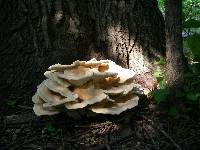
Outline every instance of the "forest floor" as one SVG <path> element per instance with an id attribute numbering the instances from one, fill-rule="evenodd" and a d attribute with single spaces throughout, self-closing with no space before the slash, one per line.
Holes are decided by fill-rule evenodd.
<path id="1" fill-rule="evenodd" d="M 75 119 L 71 117 L 65 112 L 58 115 L 38 117 L 33 113 L 32 104 L 29 107 L 27 103 L 20 104 L 20 101 L 7 103 L 0 101 L 0 107 L 0 150 L 58 150 L 80 150 L 84 149 L 89 150 L 101 150 L 105 149 L 110 150 L 169 150 L 177 149 L 188 150 L 196 150 L 200 149 L 200 111 L 195 110 L 185 114 L 180 114 L 175 117 L 171 117 L 165 113 L 163 113 L 159 107 L 151 101 L 145 100 L 140 100 L 139 106 L 133 109 L 127 111 L 117 116 L 101 115 L 87 115 L 92 113 L 90 112 L 82 111 L 80 116 L 77 115 Z"/>

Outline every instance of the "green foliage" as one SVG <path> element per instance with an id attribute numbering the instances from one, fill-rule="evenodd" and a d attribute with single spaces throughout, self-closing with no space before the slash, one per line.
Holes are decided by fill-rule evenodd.
<path id="1" fill-rule="evenodd" d="M 160 58 L 160 60 L 156 61 L 154 64 L 157 66 L 155 71 L 154 71 L 153 75 L 156 79 L 159 86 L 159 89 L 165 89 L 166 87 L 165 71 L 165 66 L 166 62 L 163 58 Z"/>
<path id="2" fill-rule="evenodd" d="M 175 118 L 177 115 L 179 111 L 179 109 L 175 106 L 171 106 L 168 112 L 168 115 L 172 117 L 173 118 Z"/>
<path id="3" fill-rule="evenodd" d="M 199 73 L 200 75 L 200 62 L 195 63 L 189 64 L 189 67 L 191 71 L 192 74 L 191 73 L 191 77 L 192 75 L 193 74 L 194 75 L 196 79 L 197 78 L 198 78 Z M 186 75 L 190 75 L 190 73 L 188 74 Z M 197 81 L 196 82 L 197 84 Z"/>
<path id="4" fill-rule="evenodd" d="M 198 20 L 192 19 L 190 19 L 186 21 L 185 22 L 183 26 L 185 28 L 199 28 L 200 26 L 200 21 Z"/>
<path id="5" fill-rule="evenodd" d="M 183 8 L 182 12 L 183 16 L 183 22 L 186 22 L 191 19 L 198 19 L 200 12 L 200 1 L 198 0 L 185 0 L 181 1 L 183 2 Z M 158 6 L 162 13 L 164 14 L 165 12 L 165 0 L 158 0 Z"/>
<path id="6" fill-rule="evenodd" d="M 183 25 L 184 29 L 184 33 L 187 33 L 187 35 L 184 39 L 183 43 L 184 49 L 188 49 L 189 51 L 188 62 L 189 62 L 188 66 L 190 70 L 185 74 L 185 79 L 187 83 L 179 93 L 179 95 L 176 95 L 190 103 L 197 103 L 200 96 L 200 75 L 200 26 L 200 22 L 199 18 L 200 10 L 200 1 L 198 0 L 184 0 L 183 3 L 184 22 Z"/>
<path id="7" fill-rule="evenodd" d="M 153 74 L 154 77 L 156 78 L 158 86 L 159 89 L 155 90 L 151 92 L 150 93 L 151 96 L 154 97 L 155 101 L 158 103 L 165 101 L 170 93 L 169 94 L 169 90 L 166 89 L 166 85 L 165 70 L 165 66 L 166 62 L 164 58 L 161 58 L 157 61 L 153 63 L 156 65 L 156 69 Z"/>
<path id="8" fill-rule="evenodd" d="M 158 83 L 159 85 L 160 90 L 161 89 L 165 89 L 167 87 L 166 80 L 167 79 L 164 79 Z"/>
<path id="9" fill-rule="evenodd" d="M 196 34 L 196 33 L 192 35 L 189 35 L 186 39 L 186 43 L 187 45 L 186 46 L 192 51 L 193 57 L 195 61 L 200 61 L 200 34 Z"/>
<path id="10" fill-rule="evenodd" d="M 160 58 L 159 60 L 154 63 L 157 65 L 162 65 L 162 66 L 166 64 L 166 62 L 164 58 Z"/>
<path id="11" fill-rule="evenodd" d="M 176 94 L 174 97 L 175 100 L 185 101 L 188 105 L 188 103 L 193 105 L 189 105 L 191 106 L 195 106 L 193 104 L 197 104 L 200 99 L 200 0 L 183 0 L 182 18 L 183 24 L 183 47 L 185 55 L 188 59 L 188 63 L 189 71 L 185 73 L 185 85 L 177 91 L 176 90 Z M 165 63 L 156 62 L 155 64 L 159 66 L 154 73 L 159 85 L 159 89 L 154 91 L 150 93 L 155 99 L 158 103 L 165 101 L 167 98 L 168 94 L 170 94 L 168 90 L 166 90 L 166 84 L 164 70 L 164 65 Z M 179 112 L 179 108 L 175 107 L 176 106 L 171 106 L 168 113 L 170 117 L 175 117 L 178 112 Z M 158 0 L 158 5 L 163 15 L 165 12 L 165 0 Z"/>
<path id="12" fill-rule="evenodd" d="M 195 101 L 197 101 L 199 96 L 200 96 L 200 93 L 199 93 L 190 92 L 186 93 L 186 98 L 187 100 L 192 102 L 193 101 L 197 102 Z"/>
<path id="13" fill-rule="evenodd" d="M 165 10 L 164 4 L 165 6 L 165 0 L 158 0 L 158 6 L 162 13 L 164 14 Z"/>
<path id="14" fill-rule="evenodd" d="M 59 137 L 62 133 L 62 129 L 58 129 L 53 126 L 52 122 L 46 122 L 45 125 L 45 129 L 46 129 L 48 134 L 53 137 Z"/>
<path id="15" fill-rule="evenodd" d="M 190 70 L 188 71 L 191 71 L 185 74 L 185 78 L 188 84 L 187 84 L 179 94 L 179 97 L 184 99 L 185 100 L 190 103 L 197 103 L 200 96 L 200 75 L 200 34 L 197 33 L 200 31 L 200 21 L 196 19 L 197 17 L 197 11 L 199 15 L 200 13 L 200 2 L 198 1 L 191 1 L 191 0 L 187 2 L 188 3 L 186 4 L 191 6 L 191 10 L 187 9 L 183 10 L 186 11 L 189 15 L 188 14 L 189 18 L 184 24 L 184 27 L 188 33 L 188 36 L 184 39 L 183 43 L 184 49 L 189 49 L 189 52 L 190 54 L 188 58 L 189 63 L 188 66 Z"/>
<path id="16" fill-rule="evenodd" d="M 159 89 L 155 90 L 151 92 L 150 91 L 150 95 L 154 97 L 156 102 L 159 103 L 165 101 L 168 97 L 170 93 L 168 89 Z"/>
<path id="17" fill-rule="evenodd" d="M 200 11 L 200 1 L 198 0 L 183 0 L 183 11 L 185 15 L 184 14 L 184 19 L 185 21 L 191 19 L 197 19 L 199 17 Z"/>
<path id="18" fill-rule="evenodd" d="M 198 91 L 187 90 L 183 90 L 178 93 L 177 94 L 175 97 L 178 98 L 185 100 L 190 103 L 197 103 L 198 101 L 199 96 L 200 98 L 200 93 L 196 92 Z"/>
<path id="19" fill-rule="evenodd" d="M 194 103 L 193 104 L 197 103 L 199 98 L 200 98 L 200 76 L 198 76 L 199 74 L 198 75 L 191 72 L 189 72 L 185 74 L 185 85 L 181 88 L 183 89 L 179 89 L 176 94 L 175 97 L 176 98 L 180 99 L 185 100 L 190 103 Z"/>
<path id="20" fill-rule="evenodd" d="M 200 90 L 200 75 L 199 77 L 200 71 L 200 63 L 193 63 L 195 64 L 190 64 L 190 72 L 187 72 L 185 75 L 185 79 L 187 83 L 183 88 L 178 91 L 174 97 L 176 99 L 180 99 L 185 100 L 191 103 L 196 102 L 197 102 L 199 97 L 200 97 L 200 93 L 198 90 L 199 88 Z M 155 90 L 150 93 L 151 96 L 154 97 L 155 101 L 158 103 L 164 102 L 168 97 L 170 95 L 170 91 L 167 89 L 165 75 L 165 65 L 166 63 L 164 59 L 161 59 L 158 61 L 154 63 L 157 65 L 157 68 L 153 74 L 154 77 L 156 77 L 158 85 L 159 85 L 158 88 L 160 89 Z M 198 87 L 197 90 L 195 90 L 194 87 Z"/>
<path id="21" fill-rule="evenodd" d="M 159 79 L 159 78 L 163 78 L 164 76 L 163 72 L 161 68 L 158 68 L 154 71 L 153 76 L 155 77 Z"/>

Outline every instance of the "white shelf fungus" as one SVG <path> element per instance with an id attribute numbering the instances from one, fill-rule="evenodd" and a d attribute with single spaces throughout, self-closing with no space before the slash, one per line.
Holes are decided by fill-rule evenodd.
<path id="1" fill-rule="evenodd" d="M 92 59 L 88 61 L 76 61 L 70 65 L 66 65 L 56 64 L 49 67 L 50 71 L 46 71 L 44 74 L 47 78 L 38 87 L 36 94 L 32 98 L 34 105 L 33 110 L 37 116 L 46 115 L 52 115 L 57 114 L 63 110 L 63 108 L 71 110 L 72 109 L 76 109 L 87 108 L 96 113 L 109 114 L 119 114 L 124 111 L 132 108 L 138 105 L 139 97 L 135 94 L 142 94 L 143 90 L 141 89 L 140 85 L 134 84 L 133 81 L 135 74 L 132 70 L 122 68 L 112 61 L 110 60 L 103 60 L 97 61 L 96 59 Z"/>
<path id="2" fill-rule="evenodd" d="M 112 100 L 114 101 L 103 101 L 103 102 L 92 105 L 91 106 L 90 108 L 93 112 L 105 114 L 119 114 L 124 111 L 128 109 L 130 109 L 138 105 L 138 103 L 139 97 L 133 94 L 129 94 L 131 95 L 127 95 L 122 97 L 118 97 L 114 99 Z"/>

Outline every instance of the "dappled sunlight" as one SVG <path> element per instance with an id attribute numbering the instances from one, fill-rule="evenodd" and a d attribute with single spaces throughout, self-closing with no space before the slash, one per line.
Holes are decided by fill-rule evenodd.
<path id="1" fill-rule="evenodd" d="M 150 70 L 147 65 L 146 59 L 143 51 L 142 48 L 138 42 L 139 41 L 136 41 L 135 37 L 131 36 L 128 30 L 123 28 L 121 25 L 118 25 L 114 26 L 109 26 L 107 27 L 107 31 L 108 37 L 107 37 L 109 42 L 108 47 L 109 51 L 108 53 L 110 57 L 114 58 L 114 59 L 116 63 L 121 63 L 119 62 L 126 63 L 122 65 L 125 65 L 130 69 L 134 71 L 138 74 L 139 74 L 151 71 Z M 125 60 L 126 60 L 126 62 L 122 62 Z"/>

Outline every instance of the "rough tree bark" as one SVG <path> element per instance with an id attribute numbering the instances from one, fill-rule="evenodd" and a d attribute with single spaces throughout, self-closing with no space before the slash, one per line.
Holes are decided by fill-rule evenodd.
<path id="1" fill-rule="evenodd" d="M 164 55 L 165 51 L 164 21 L 161 13 L 158 8 L 156 0 L 79 0 L 75 1 L 69 0 L 18 0 L 14 1 L 10 0 L 0 0 L 0 22 L 1 20 L 0 28 L 1 32 L 0 37 L 1 41 L 0 43 L 1 75 L 0 81 L 1 85 L 1 97 L 9 96 L 11 98 L 19 95 L 22 99 L 31 97 L 35 91 L 38 84 L 44 79 L 43 72 L 51 65 L 57 63 L 62 63 L 66 64 L 78 59 L 89 59 L 94 56 L 98 59 L 107 58 L 113 60 L 124 67 L 132 69 L 140 74 L 140 82 L 146 86 L 143 76 L 147 77 L 145 73 L 150 72 L 154 69 L 153 62 L 155 59 Z"/>
<path id="2" fill-rule="evenodd" d="M 183 77 L 186 66 L 185 60 L 183 52 L 182 39 L 182 0 L 166 0 L 166 14 L 165 18 L 166 40 L 166 53 L 167 65 L 166 70 L 167 82 L 168 86 L 172 89 L 175 89 L 181 87 L 184 81 L 184 79 Z"/>

